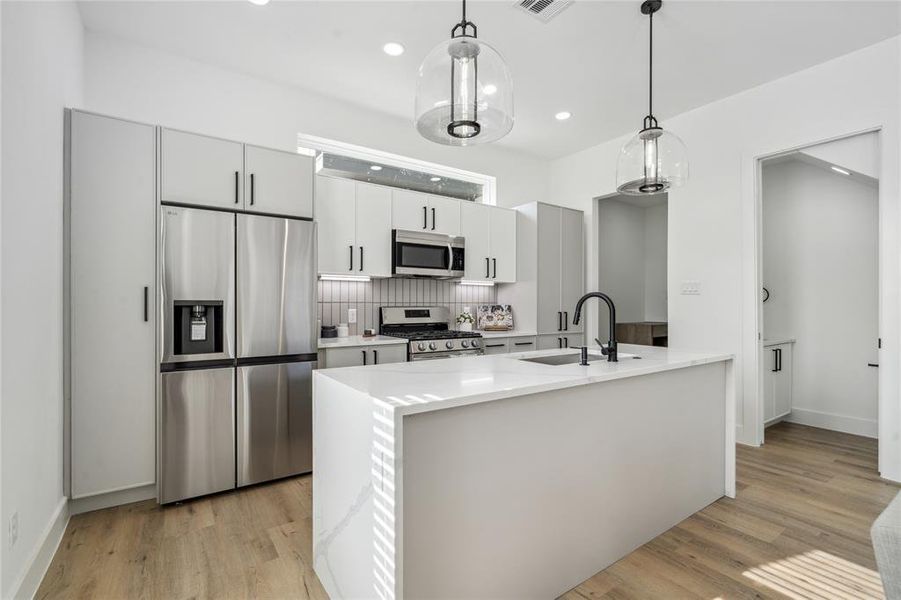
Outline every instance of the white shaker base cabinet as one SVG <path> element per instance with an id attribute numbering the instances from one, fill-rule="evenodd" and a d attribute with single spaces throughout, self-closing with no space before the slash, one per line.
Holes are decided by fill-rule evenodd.
<path id="1" fill-rule="evenodd" d="M 764 387 L 763 391 L 764 405 L 764 423 L 769 424 L 774 423 L 790 414 L 792 409 L 792 342 L 764 346 Z"/>
<path id="2" fill-rule="evenodd" d="M 69 341 L 71 417 L 71 498 L 81 498 L 155 483 L 156 384 L 155 325 L 156 304 L 155 229 L 156 216 L 155 175 L 156 134 L 153 126 L 70 110 L 68 159 L 70 172 L 68 185 L 69 275 Z"/>
<path id="3" fill-rule="evenodd" d="M 248 211 L 276 215 L 313 218 L 313 158 L 295 153 L 249 145 L 245 145 L 245 199 L 244 208 Z"/>
<path id="4" fill-rule="evenodd" d="M 407 358 L 407 344 L 398 344 L 356 347 L 347 347 L 320 349 L 320 368 L 333 368 L 353 366 L 361 366 L 405 362 Z"/>
<path id="5" fill-rule="evenodd" d="M 160 170 L 161 190 L 161 202 L 168 202 L 231 209 L 242 209 L 244 205 L 243 183 L 244 175 L 244 147 L 242 143 L 196 134 L 161 128 L 161 166 Z"/>

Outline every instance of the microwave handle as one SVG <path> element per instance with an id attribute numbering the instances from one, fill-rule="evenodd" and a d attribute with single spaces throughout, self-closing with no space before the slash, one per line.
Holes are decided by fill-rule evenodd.
<path id="1" fill-rule="evenodd" d="M 452 246 L 449 242 L 447 246 L 448 254 L 448 265 L 447 269 L 450 273 L 453 269 L 453 248 Z"/>

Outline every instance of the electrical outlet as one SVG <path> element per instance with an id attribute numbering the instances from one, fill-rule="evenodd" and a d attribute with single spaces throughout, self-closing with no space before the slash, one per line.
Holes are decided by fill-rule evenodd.
<path id="1" fill-rule="evenodd" d="M 353 308 L 349 309 L 348 310 L 348 324 L 352 324 L 357 322 L 357 309 Z"/>
<path id="2" fill-rule="evenodd" d="M 701 295 L 701 282 L 696 280 L 683 280 L 681 286 L 681 295 Z"/>
<path id="3" fill-rule="evenodd" d="M 14 512 L 10 518 L 9 523 L 9 539 L 10 547 L 14 547 L 17 541 L 19 532 L 19 528 L 18 513 Z"/>

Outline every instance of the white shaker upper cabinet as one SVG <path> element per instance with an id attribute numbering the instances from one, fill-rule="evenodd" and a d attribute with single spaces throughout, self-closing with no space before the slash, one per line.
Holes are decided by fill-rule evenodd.
<path id="1" fill-rule="evenodd" d="M 395 189 L 392 193 L 392 225 L 394 229 L 413 231 L 423 231 L 456 236 L 460 234 L 460 201 L 452 198 L 406 190 Z"/>
<path id="2" fill-rule="evenodd" d="M 355 223 L 355 185 L 352 180 L 317 176 L 315 192 L 315 216 L 318 226 L 318 269 L 320 273 L 345 274 L 354 274 L 356 254 Z M 385 232 L 390 237 L 391 232 Z"/>
<path id="3" fill-rule="evenodd" d="M 500 283 L 516 282 L 516 256 L 517 252 L 516 243 L 516 214 L 515 210 L 496 207 L 490 207 L 490 253 L 492 262 L 491 267 L 491 280 Z M 467 249 L 470 241 L 467 239 Z"/>
<path id="4" fill-rule="evenodd" d="M 465 239 L 465 273 L 464 278 L 468 280 L 488 280 L 491 276 L 491 262 L 490 219 L 491 209 L 488 205 L 471 202 L 460 202 L 460 209 L 461 234 Z"/>
<path id="5" fill-rule="evenodd" d="M 431 223 L 429 212 L 429 195 L 406 190 L 394 189 L 392 193 L 392 225 L 393 229 L 412 231 L 427 231 Z"/>
<path id="6" fill-rule="evenodd" d="M 313 184 L 314 158 L 296 153 L 245 145 L 245 152 L 244 209 L 248 211 L 279 215 L 311 218 L 313 213 Z"/>
<path id="7" fill-rule="evenodd" d="M 244 144 L 236 142 L 163 128 L 161 132 L 161 201 L 166 202 L 234 209 L 242 209 L 244 205 L 243 183 L 244 163 Z"/>
<path id="8" fill-rule="evenodd" d="M 357 182 L 355 186 L 356 195 L 355 210 L 356 219 L 355 234 L 359 265 L 356 265 L 357 273 L 374 277 L 390 277 L 392 273 L 391 254 L 391 224 L 392 190 L 387 187 Z"/>
<path id="9" fill-rule="evenodd" d="M 460 217 L 460 207 L 461 201 L 456 199 L 434 195 L 428 195 L 429 203 L 429 226 L 428 230 L 437 233 L 455 236 L 460 235 L 461 228 Z"/>
<path id="10" fill-rule="evenodd" d="M 156 264 L 155 127 L 71 110 L 69 124 L 69 234 L 71 402 L 71 496 L 76 499 L 155 483 L 156 376 L 155 333 Z"/>

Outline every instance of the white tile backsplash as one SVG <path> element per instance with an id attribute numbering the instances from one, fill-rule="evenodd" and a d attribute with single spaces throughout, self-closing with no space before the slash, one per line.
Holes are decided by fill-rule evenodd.
<path id="1" fill-rule="evenodd" d="M 340 322 L 347 322 L 347 309 L 356 307 L 358 322 L 349 326 L 349 335 L 361 334 L 365 328 L 378 328 L 378 307 L 383 306 L 447 306 L 453 319 L 467 305 L 474 314 L 478 304 L 491 304 L 497 302 L 496 287 L 461 285 L 455 282 L 429 279 L 378 279 L 368 282 L 318 281 L 318 315 L 323 325 L 336 325 Z"/>

